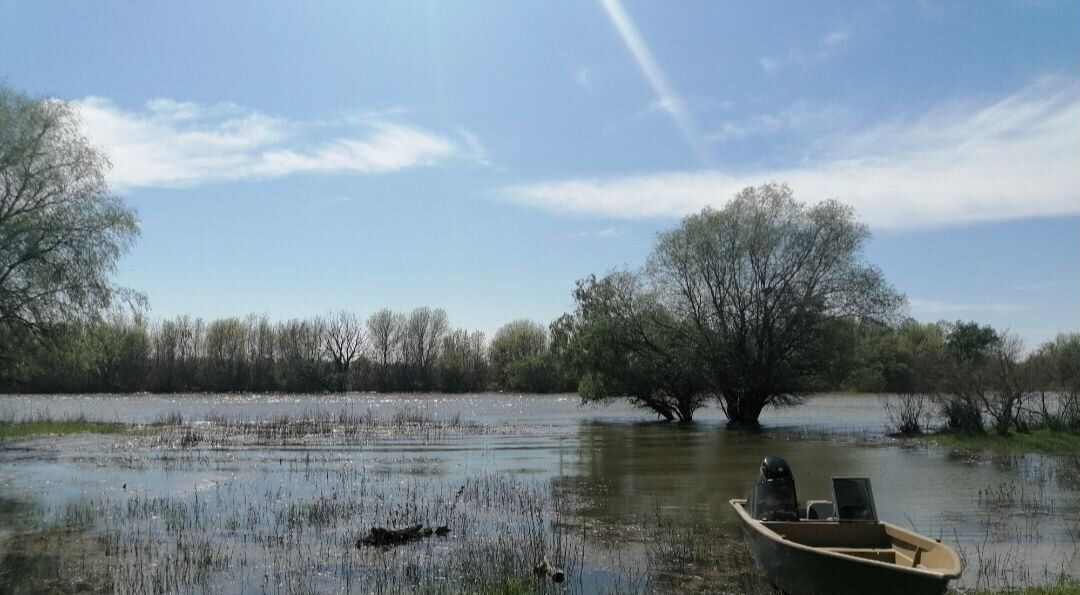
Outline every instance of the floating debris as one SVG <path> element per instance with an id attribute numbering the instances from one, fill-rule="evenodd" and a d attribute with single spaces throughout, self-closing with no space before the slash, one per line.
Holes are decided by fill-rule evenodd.
<path id="1" fill-rule="evenodd" d="M 550 562 L 546 558 L 542 558 L 533 568 L 534 575 L 538 577 L 550 577 L 554 583 L 562 583 L 565 579 L 565 572 Z"/>
<path id="2" fill-rule="evenodd" d="M 380 527 L 372 527 L 368 535 L 357 541 L 357 547 L 368 546 L 394 546 L 401 545 L 433 535 L 446 536 L 450 531 L 447 526 L 440 526 L 436 529 L 426 528 L 421 524 L 398 529 L 391 529 Z"/>

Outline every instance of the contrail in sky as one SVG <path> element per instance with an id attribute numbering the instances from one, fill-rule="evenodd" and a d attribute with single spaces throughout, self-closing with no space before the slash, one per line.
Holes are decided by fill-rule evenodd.
<path id="1" fill-rule="evenodd" d="M 659 105 L 671 115 L 677 127 L 695 155 L 703 164 L 708 165 L 709 160 L 704 145 L 701 141 L 693 122 L 680 97 L 671 86 L 633 22 L 618 0 L 600 0 L 605 11 L 659 99 Z"/>

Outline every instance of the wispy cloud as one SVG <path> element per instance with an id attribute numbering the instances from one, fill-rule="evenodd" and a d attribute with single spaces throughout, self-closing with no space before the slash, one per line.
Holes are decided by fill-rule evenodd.
<path id="1" fill-rule="evenodd" d="M 1057 290 L 1073 288 L 1080 288 L 1080 280 L 1072 279 L 1074 280 L 1056 280 L 1039 283 L 1020 285 L 1016 285 L 1008 287 L 1009 290 L 1018 292 L 1031 293 L 1036 293 L 1049 292 Z"/>
<path id="2" fill-rule="evenodd" d="M 651 51 L 638 31 L 636 26 L 621 4 L 619 0 L 601 0 L 601 4 L 610 20 L 658 98 L 656 105 L 671 115 L 676 126 L 697 158 L 704 164 L 708 163 L 708 152 L 697 131 L 692 118 L 683 101 L 669 82 L 663 70 L 653 56 Z"/>
<path id="3" fill-rule="evenodd" d="M 614 227 L 607 227 L 602 229 L 582 231 L 575 233 L 573 237 L 582 238 L 612 238 L 619 237 L 625 234 L 626 230 L 624 228 Z"/>
<path id="4" fill-rule="evenodd" d="M 848 26 L 842 26 L 829 31 L 819 39 L 816 45 L 809 50 L 792 48 L 784 56 L 761 56 L 758 61 L 762 69 L 767 73 L 771 73 L 785 66 L 799 66 L 812 64 L 826 60 L 841 50 L 853 37 L 852 29 Z"/>
<path id="5" fill-rule="evenodd" d="M 207 105 L 162 98 L 150 101 L 140 110 L 124 110 L 106 98 L 90 97 L 76 102 L 83 120 L 83 130 L 90 140 L 107 151 L 113 166 L 109 181 L 120 187 L 156 186 L 161 187 L 192 186 L 214 181 L 256 178 L 272 178 L 301 173 L 351 172 L 369 174 L 390 172 L 434 163 L 458 152 L 457 144 L 438 134 L 396 121 L 388 114 L 357 114 L 329 120 L 299 121 L 273 117 L 230 103 Z"/>
<path id="6" fill-rule="evenodd" d="M 592 92 L 592 80 L 590 72 L 587 68 L 579 68 L 574 73 L 574 80 L 579 86 L 587 92 Z"/>
<path id="7" fill-rule="evenodd" d="M 776 58 L 765 56 L 761 56 L 758 61 L 763 70 L 768 73 L 774 71 L 782 65 L 782 61 Z"/>
<path id="8" fill-rule="evenodd" d="M 853 119 L 850 111 L 834 105 L 814 105 L 801 100 L 776 112 L 753 115 L 748 117 L 723 121 L 716 124 L 703 135 L 703 140 L 709 143 L 715 143 L 793 131 L 798 131 L 823 133 L 830 130 L 834 132 L 839 122 L 847 122 Z"/>
<path id="9" fill-rule="evenodd" d="M 849 27 L 844 26 L 829 31 L 821 40 L 818 56 L 822 58 L 827 57 L 847 43 L 852 38 L 852 32 Z"/>
<path id="10" fill-rule="evenodd" d="M 955 313 L 978 312 L 1009 313 L 1033 309 L 1035 306 L 1007 303 L 958 303 L 916 299 L 910 298 L 909 304 L 913 312 L 928 314 L 948 314 Z"/>
<path id="11" fill-rule="evenodd" d="M 716 170 L 662 172 L 619 177 L 558 180 L 510 187 L 505 193 L 513 201 L 554 211 L 623 218 L 678 217 L 711 205 L 722 205 L 743 187 L 774 181 L 788 182 L 801 200 L 812 202 L 833 196 L 855 207 L 861 219 L 877 227 L 919 227 L 1037 216 L 1080 214 L 1080 89 L 1080 85 L 1044 79 L 1005 99 L 984 106 L 948 105 L 918 118 L 885 123 L 814 144 L 814 154 L 792 165 L 739 172 Z"/>
<path id="12" fill-rule="evenodd" d="M 458 128 L 457 132 L 462 138 L 472 160 L 481 165 L 488 166 L 493 165 L 489 157 L 486 149 L 477 135 L 466 129 L 462 128 Z"/>

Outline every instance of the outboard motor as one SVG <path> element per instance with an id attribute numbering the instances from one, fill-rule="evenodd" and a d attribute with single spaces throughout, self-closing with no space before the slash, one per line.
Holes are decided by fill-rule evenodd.
<path id="1" fill-rule="evenodd" d="M 749 500 L 749 513 L 752 518 L 763 521 L 798 521 L 798 507 L 794 480 L 789 465 L 783 458 L 770 455 L 764 458 L 760 470 L 758 480 L 751 493 Z"/>

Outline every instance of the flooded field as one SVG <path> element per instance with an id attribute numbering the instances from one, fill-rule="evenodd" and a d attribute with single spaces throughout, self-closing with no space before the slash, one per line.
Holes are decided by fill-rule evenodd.
<path id="1" fill-rule="evenodd" d="M 801 408 L 766 413 L 763 433 L 727 431 L 718 412 L 706 409 L 695 424 L 656 423 L 630 407 L 579 407 L 577 396 L 476 395 L 249 395 L 0 397 L 0 409 L 8 416 L 76 416 L 141 425 L 127 433 L 34 439 L 4 443 L 0 457 L 0 592 L 29 591 L 39 586 L 125 592 L 542 592 L 761 591 L 733 534 L 727 499 L 746 496 L 764 454 L 784 455 L 792 465 L 801 498 L 827 498 L 830 475 L 871 476 L 880 516 L 953 545 L 967 565 L 960 588 L 1037 584 L 1080 573 L 1080 459 L 1036 455 L 980 456 L 899 444 L 885 437 L 881 403 L 876 396 L 820 395 Z M 413 525 L 446 530 L 392 548 L 360 544 L 373 526 L 398 528 Z M 565 583 L 533 578 L 533 567 L 543 559 L 566 572 Z"/>

